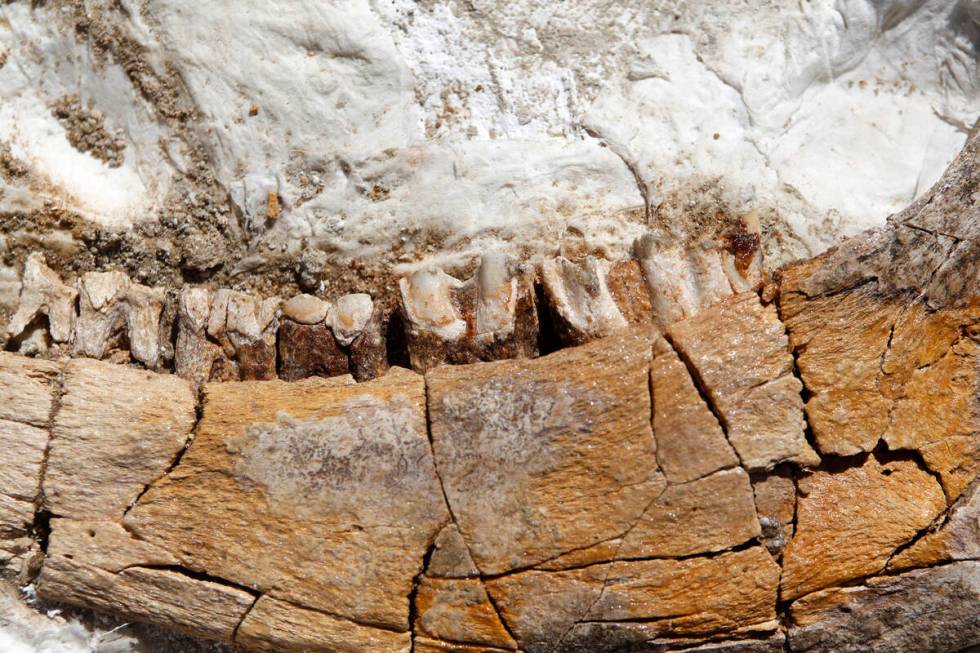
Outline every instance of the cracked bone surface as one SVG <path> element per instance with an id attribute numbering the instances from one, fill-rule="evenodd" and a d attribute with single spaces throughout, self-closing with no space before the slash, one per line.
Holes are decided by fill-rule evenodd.
<path id="1" fill-rule="evenodd" d="M 870 0 L 738 3 L 618 0 L 246 2 L 239 8 L 177 0 L 0 2 L 0 421 L 0 575 L 24 589 L 0 586 L 0 650 L 120 653 L 310 652 L 531 653 L 962 651 L 980 647 L 980 204 L 978 170 L 980 4 L 975 0 Z"/>

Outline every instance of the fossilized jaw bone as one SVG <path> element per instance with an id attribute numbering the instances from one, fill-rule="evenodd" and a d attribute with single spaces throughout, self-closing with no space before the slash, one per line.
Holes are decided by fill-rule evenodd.
<path id="1" fill-rule="evenodd" d="M 65 284 L 61 280 L 45 263 L 43 255 L 35 252 L 27 257 L 22 278 L 22 287 L 17 310 L 7 327 L 8 336 L 16 338 L 22 336 L 36 318 L 42 315 L 47 317 L 50 337 L 56 343 L 69 343 L 74 333 L 76 317 L 75 310 L 75 301 L 79 292 L 74 288 Z"/>

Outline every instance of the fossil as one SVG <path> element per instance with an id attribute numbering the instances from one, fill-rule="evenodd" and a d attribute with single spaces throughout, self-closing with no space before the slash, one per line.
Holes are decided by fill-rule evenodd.
<path id="1" fill-rule="evenodd" d="M 723 651 L 958 650 L 980 643 L 980 565 L 977 559 L 980 456 L 980 131 L 976 131 L 936 186 L 881 228 L 864 233 L 819 256 L 764 273 L 752 227 L 681 250 L 654 235 L 640 239 L 634 259 L 555 258 L 530 267 L 489 252 L 468 281 L 434 268 L 403 277 L 396 307 L 362 295 L 267 297 L 231 290 L 146 288 L 122 274 L 84 274 L 72 285 L 32 256 L 25 267 L 21 306 L 8 329 L 12 351 L 0 354 L 0 432 L 9 455 L 0 474 L 0 549 L 7 572 L 35 582 L 41 597 L 158 624 L 253 651 Z"/>

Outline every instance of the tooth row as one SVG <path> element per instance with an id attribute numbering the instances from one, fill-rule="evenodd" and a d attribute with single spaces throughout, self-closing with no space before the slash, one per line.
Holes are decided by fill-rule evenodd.
<path id="1" fill-rule="evenodd" d="M 184 287 L 176 297 L 177 336 L 172 356 L 176 373 L 197 385 L 210 381 L 283 379 L 292 380 L 315 375 L 330 376 L 350 373 L 360 380 L 376 377 L 388 368 L 382 309 L 366 294 L 345 295 L 332 303 L 305 294 L 283 302 L 277 297 L 261 299 L 236 290 Z M 29 255 L 24 268 L 19 305 L 7 326 L 7 336 L 22 353 L 55 355 L 68 354 L 121 362 L 136 361 L 151 369 L 160 369 L 170 357 L 169 325 L 161 319 L 169 297 L 165 290 L 135 283 L 122 271 L 83 273 L 75 286 L 67 285 L 45 264 L 42 254 Z"/>
<path id="2" fill-rule="evenodd" d="M 640 238 L 634 245 L 633 258 L 615 262 L 589 257 L 576 263 L 560 257 L 542 262 L 540 273 L 545 298 L 559 339 L 566 345 L 579 344 L 627 329 L 651 330 L 662 333 L 672 324 L 690 316 L 728 296 L 758 287 L 762 281 L 762 263 L 759 222 L 754 212 L 738 224 L 740 228 L 729 234 L 681 245 L 652 234 Z"/>
<path id="3" fill-rule="evenodd" d="M 389 357 L 385 335 L 389 315 L 367 294 L 348 294 L 331 302 L 303 293 L 284 302 L 278 297 L 261 299 L 240 291 L 185 287 L 175 299 L 163 289 L 136 284 L 122 271 L 84 273 L 74 286 L 63 283 L 45 264 L 42 255 L 34 253 L 25 262 L 19 306 L 8 324 L 8 336 L 22 353 L 67 353 L 101 359 L 133 360 L 158 370 L 172 357 L 176 373 L 198 385 L 207 381 L 285 379 L 351 374 L 360 381 L 385 373 Z M 630 329 L 657 333 L 732 294 L 758 287 L 762 279 L 759 221 L 751 214 L 736 232 L 681 245 L 669 238 L 648 234 L 634 243 L 633 258 L 611 261 L 590 256 L 575 261 L 560 257 L 543 261 L 535 268 L 516 265 L 500 252 L 485 254 L 472 278 L 460 280 L 437 268 L 421 269 L 399 280 L 400 309 L 408 358 L 413 369 L 423 372 L 437 365 L 537 356 L 541 339 L 536 289 L 541 288 L 546 336 L 555 336 L 562 346 L 575 345 Z M 161 317 L 176 312 L 177 338 L 171 355 L 170 326 Z"/>
<path id="4" fill-rule="evenodd" d="M 535 302 L 533 277 L 525 271 L 517 269 L 502 254 L 492 253 L 483 257 L 474 276 L 463 282 L 439 270 L 420 270 L 400 280 L 400 305 L 403 318 L 409 358 L 413 369 L 424 371 L 442 363 L 462 363 L 520 357 L 532 357 L 538 353 L 538 324 Z"/>

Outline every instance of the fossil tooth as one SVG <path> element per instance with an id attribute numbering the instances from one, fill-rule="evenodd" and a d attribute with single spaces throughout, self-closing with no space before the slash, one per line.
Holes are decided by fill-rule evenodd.
<path id="1" fill-rule="evenodd" d="M 518 290 L 518 279 L 508 273 L 506 257 L 498 251 L 484 256 L 476 276 L 477 301 L 476 310 L 476 333 L 479 335 L 497 332 L 508 333 L 513 330 Z"/>
<path id="2" fill-rule="evenodd" d="M 366 329 L 374 314 L 375 310 L 374 303 L 369 295 L 362 293 L 355 293 L 342 296 L 332 305 L 326 317 L 339 343 L 344 346 L 350 346 Z"/>
<path id="3" fill-rule="evenodd" d="M 466 333 L 467 322 L 459 316 L 458 310 L 453 300 L 454 291 L 462 287 L 463 283 L 440 270 L 420 270 L 399 281 L 402 304 L 410 330 L 422 330 L 433 334 L 444 340 L 458 340 Z"/>
<path id="4" fill-rule="evenodd" d="M 533 287 L 527 274 L 513 273 L 507 259 L 498 252 L 484 256 L 474 276 L 465 282 L 441 272 L 421 271 L 401 280 L 403 312 L 405 316 L 409 355 L 413 369 L 423 371 L 444 362 L 463 363 L 536 355 L 538 327 Z"/>
<path id="5" fill-rule="evenodd" d="M 157 368 L 160 362 L 160 319 L 165 298 L 165 289 L 136 284 L 130 284 L 126 295 L 128 336 L 131 355 L 136 360 L 143 363 L 150 368 Z"/>
<path id="6" fill-rule="evenodd" d="M 634 253 L 643 271 L 649 291 L 655 325 L 662 331 L 677 321 L 692 316 L 701 310 L 733 294 L 733 286 L 725 270 L 720 242 L 715 240 L 703 240 L 686 247 L 675 246 L 663 247 L 660 239 L 651 233 L 637 240 L 634 246 Z"/>
<path id="7" fill-rule="evenodd" d="M 228 380 L 232 379 L 247 380 L 271 379 L 276 377 L 276 335 L 279 323 L 280 299 L 275 297 L 260 300 L 240 291 L 220 289 L 215 294 L 206 332 L 219 343 L 222 351 L 212 372 L 212 379 Z"/>
<path id="8" fill-rule="evenodd" d="M 625 330 L 629 324 L 616 302 L 606 281 L 612 264 L 608 261 L 589 256 L 580 264 L 561 257 L 544 261 L 541 267 L 541 276 L 547 300 L 558 327 L 560 338 L 567 344 L 578 344 Z"/>
<path id="9" fill-rule="evenodd" d="M 282 317 L 287 318 L 297 323 L 309 325 L 320 323 L 326 318 L 331 307 L 329 303 L 311 295 L 305 294 L 298 294 L 282 304 Z"/>
<path id="10" fill-rule="evenodd" d="M 163 289 L 134 284 L 125 273 L 117 271 L 85 273 L 79 281 L 80 296 L 78 317 L 75 330 L 74 349 L 76 353 L 96 359 L 106 358 L 113 350 L 128 348 L 132 358 L 151 368 L 157 367 L 160 361 L 159 325 L 165 294 Z"/>
<path id="11" fill-rule="evenodd" d="M 15 338 L 25 333 L 36 318 L 42 315 L 47 317 L 49 333 L 52 341 L 59 343 L 68 343 L 71 339 L 74 331 L 76 318 L 75 301 L 78 295 L 78 290 L 62 282 L 58 275 L 48 268 L 43 255 L 36 252 L 29 255 L 25 263 L 18 306 L 7 327 L 8 335 Z"/>
<path id="12" fill-rule="evenodd" d="M 340 347 L 326 319 L 333 309 L 329 303 L 309 295 L 300 294 L 283 303 L 281 324 L 279 328 L 279 354 L 281 378 L 288 381 L 314 376 L 336 376 L 348 373 L 348 356 Z"/>
<path id="13" fill-rule="evenodd" d="M 205 288 L 185 287 L 179 295 L 177 316 L 178 324 L 178 332 L 175 350 L 175 370 L 179 376 L 191 382 L 194 387 L 198 387 L 211 378 L 212 367 L 217 357 L 221 355 L 221 348 L 207 339 L 207 327 L 212 305 L 212 293 Z"/>
<path id="14" fill-rule="evenodd" d="M 342 343 L 353 335 L 349 347 L 350 365 L 351 373 L 357 381 L 364 381 L 379 377 L 388 370 L 387 343 L 385 332 L 386 325 L 384 307 L 373 302 L 367 294 L 351 294 L 339 298 L 335 304 L 336 318 L 332 323 L 335 337 Z"/>

